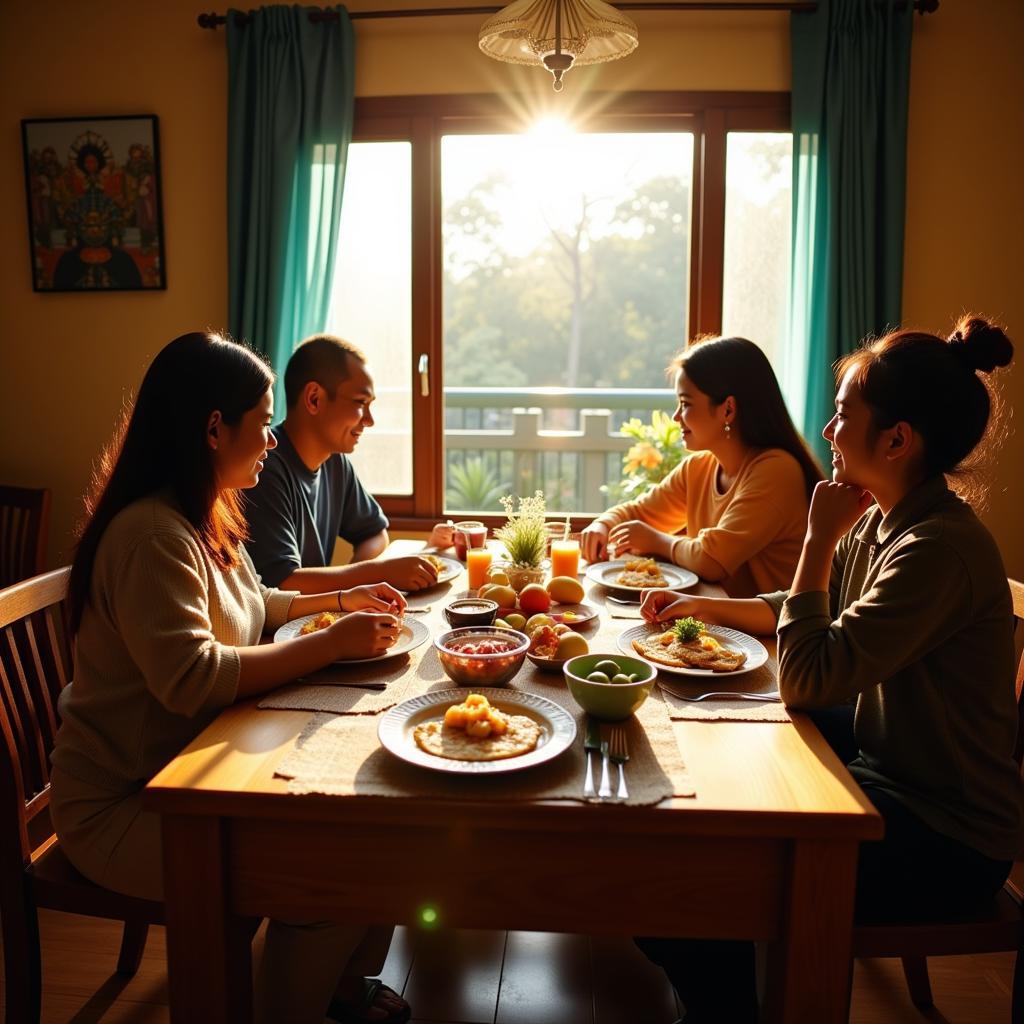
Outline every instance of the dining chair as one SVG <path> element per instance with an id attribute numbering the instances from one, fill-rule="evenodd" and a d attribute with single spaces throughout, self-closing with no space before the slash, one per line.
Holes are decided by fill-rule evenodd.
<path id="1" fill-rule="evenodd" d="M 42 572 L 45 554 L 50 501 L 50 490 L 0 485 L 0 589 Z"/>
<path id="2" fill-rule="evenodd" d="M 66 566 L 0 590 L 0 925 L 3 937 L 5 980 L 5 1021 L 37 1023 L 40 1015 L 42 982 L 37 908 L 45 908 L 126 922 L 116 972 L 128 976 L 137 972 L 150 924 L 164 923 L 164 904 L 122 895 L 96 885 L 77 872 L 62 851 L 49 818 L 49 759 L 58 726 L 57 697 L 69 680 L 71 644 L 64 611 L 70 570 Z"/>
<path id="3" fill-rule="evenodd" d="M 933 1003 L 927 960 L 931 956 L 980 954 L 994 952 L 1016 952 L 1012 992 L 1011 1021 L 1024 1021 L 1024 889 L 1009 879 L 989 906 L 977 912 L 939 921 L 891 921 L 854 926 L 851 954 L 856 958 L 900 958 L 912 1001 L 919 1007 L 931 1007 Z M 1024 652 L 1020 653 L 1016 681 L 1018 720 L 1018 736 L 1015 758 L 1020 768 L 1024 751 Z M 1024 621 L 1024 584 L 1009 579 L 1015 621 L 1018 629 Z"/>

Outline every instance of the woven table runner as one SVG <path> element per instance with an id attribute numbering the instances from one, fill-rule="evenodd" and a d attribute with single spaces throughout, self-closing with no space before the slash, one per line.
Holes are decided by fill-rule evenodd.
<path id="1" fill-rule="evenodd" d="M 400 798 L 431 797 L 474 800 L 581 800 L 586 764 L 583 743 L 585 720 L 558 676 L 548 678 L 528 664 L 509 687 L 510 693 L 520 688 L 557 703 L 575 717 L 578 735 L 569 749 L 551 761 L 521 772 L 493 775 L 458 775 L 436 772 L 403 762 L 381 746 L 377 734 L 379 717 L 315 714 L 275 774 L 289 779 L 290 793 L 321 793 L 345 796 L 367 795 Z M 633 718 L 624 722 L 630 758 L 625 770 L 630 796 L 626 804 L 652 805 L 672 796 L 692 797 L 695 792 L 677 746 L 667 708 L 659 693 L 654 692 Z M 410 686 L 409 694 L 452 687 L 445 676 L 432 684 Z M 595 784 L 599 776 L 600 758 L 594 755 Z M 611 764 L 611 778 L 617 783 L 617 767 Z"/>

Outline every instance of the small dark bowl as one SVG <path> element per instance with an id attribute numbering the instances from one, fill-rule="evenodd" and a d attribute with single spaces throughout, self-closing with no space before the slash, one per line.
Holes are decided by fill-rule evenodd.
<path id="1" fill-rule="evenodd" d="M 499 686 L 511 679 L 523 665 L 530 640 L 526 635 L 510 628 L 481 626 L 453 629 L 435 638 L 434 645 L 444 671 L 457 685 L 477 687 Z M 446 645 L 461 640 L 480 640 L 499 639 L 511 642 L 514 646 L 509 650 L 492 654 L 464 654 L 452 650 Z"/>
<path id="2" fill-rule="evenodd" d="M 488 626 L 492 625 L 497 615 L 498 605 L 496 601 L 479 598 L 466 598 L 452 602 L 443 609 L 443 614 L 452 627 L 479 626 Z"/>

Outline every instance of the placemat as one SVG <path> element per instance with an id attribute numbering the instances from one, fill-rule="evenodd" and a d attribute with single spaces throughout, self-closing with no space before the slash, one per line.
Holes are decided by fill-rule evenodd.
<path id="1" fill-rule="evenodd" d="M 784 705 L 773 701 L 762 703 L 745 700 L 712 699 L 698 702 L 685 701 L 661 688 L 671 720 L 719 720 L 786 723 L 792 721 Z M 734 690 L 746 692 L 778 692 L 776 656 L 770 654 L 768 662 L 760 668 L 736 677 L 703 677 L 696 679 L 663 673 L 658 678 L 694 697 L 703 692 Z"/>
<path id="2" fill-rule="evenodd" d="M 319 711 L 342 715 L 372 715 L 389 709 L 407 698 L 426 691 L 435 682 L 446 678 L 431 639 L 407 654 L 380 661 L 347 666 L 342 662 L 332 664 L 299 680 L 294 684 L 275 690 L 258 702 L 258 708 Z M 384 690 L 358 688 L 359 682 L 384 683 Z"/>
<path id="3" fill-rule="evenodd" d="M 473 800 L 583 800 L 582 790 L 586 766 L 583 742 L 585 719 L 560 680 L 549 682 L 528 664 L 508 689 L 524 689 L 560 704 L 576 718 L 578 734 L 571 748 L 552 761 L 521 772 L 490 776 L 462 775 L 434 772 L 399 760 L 381 746 L 377 737 L 378 718 L 316 714 L 299 737 L 295 748 L 278 767 L 275 774 L 289 779 L 288 790 L 295 793 L 322 793 L 344 796 L 366 795 L 399 798 L 432 797 Z M 655 691 L 633 718 L 625 722 L 630 760 L 625 769 L 630 798 L 623 803 L 640 806 L 656 804 L 672 796 L 691 797 L 695 792 L 676 743 L 667 708 L 660 694 Z M 448 688 L 452 684 L 447 678 L 422 690 Z M 617 781 L 617 768 L 612 764 L 612 779 Z M 599 770 L 599 759 L 595 756 L 595 770 Z"/>

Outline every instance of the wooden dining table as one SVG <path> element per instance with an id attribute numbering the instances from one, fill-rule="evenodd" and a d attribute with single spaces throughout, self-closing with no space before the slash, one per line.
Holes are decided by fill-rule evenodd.
<path id="1" fill-rule="evenodd" d="M 485 787 L 466 800 L 295 794 L 275 771 L 311 718 L 310 711 L 265 710 L 246 700 L 225 710 L 148 784 L 144 802 L 162 818 L 171 1021 L 249 1021 L 251 1017 L 250 941 L 254 919 L 317 920 L 334 917 L 348 922 L 418 924 L 425 905 L 439 909 L 446 927 L 756 940 L 765 943 L 763 1019 L 794 1024 L 844 1022 L 848 1016 L 851 936 L 858 843 L 882 837 L 882 820 L 808 718 L 792 711 L 790 722 L 674 721 L 671 726 L 697 795 L 643 807 L 598 801 L 488 800 Z M 590 649 L 614 651 L 614 638 L 632 623 L 602 614 Z M 434 633 L 445 626 L 439 610 L 465 583 L 464 577 L 445 591 L 430 591 L 415 600 L 433 600 L 427 621 Z M 418 550 L 419 542 L 394 541 L 389 555 Z M 604 591 L 592 587 L 586 601 L 603 606 Z M 702 583 L 699 592 L 713 595 L 721 589 Z"/>

